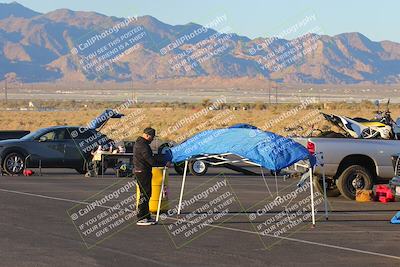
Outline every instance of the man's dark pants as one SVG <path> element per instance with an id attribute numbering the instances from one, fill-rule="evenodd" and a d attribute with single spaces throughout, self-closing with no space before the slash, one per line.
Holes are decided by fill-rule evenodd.
<path id="1" fill-rule="evenodd" d="M 138 208 L 138 216 L 137 214 L 138 219 L 151 218 L 149 210 L 149 202 L 151 195 L 152 188 L 151 184 L 152 176 L 152 172 L 150 171 L 144 171 L 140 172 L 135 172 L 135 177 L 136 175 L 137 182 L 140 188 L 140 196 Z"/>

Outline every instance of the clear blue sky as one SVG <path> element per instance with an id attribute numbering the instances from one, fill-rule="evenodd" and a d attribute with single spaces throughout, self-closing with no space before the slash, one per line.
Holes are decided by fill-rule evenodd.
<path id="1" fill-rule="evenodd" d="M 66 8 L 74 10 L 96 11 L 100 13 L 122 17 L 137 15 L 151 15 L 164 22 L 175 25 L 191 22 L 205 24 L 220 14 L 227 14 L 228 24 L 236 33 L 252 38 L 269 36 L 279 29 L 284 29 L 290 22 L 295 23 L 297 18 L 301 18 L 303 13 L 314 14 L 318 17 L 315 25 L 322 27 L 325 34 L 332 35 L 345 32 L 360 32 L 375 41 L 388 40 L 400 42 L 400 1 L 394 0 L 201 0 L 197 1 L 193 0 L 99 0 L 93 1 L 83 0 L 19 0 L 18 2 L 30 8 L 40 12 L 46 12 L 60 8 Z M 0 2 L 11 2 L 1 0 Z"/>

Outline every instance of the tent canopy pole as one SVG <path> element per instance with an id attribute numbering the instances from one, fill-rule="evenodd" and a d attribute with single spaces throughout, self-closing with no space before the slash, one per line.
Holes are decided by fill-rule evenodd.
<path id="1" fill-rule="evenodd" d="M 156 218 L 156 222 L 160 221 L 159 220 L 159 218 L 161 206 L 162 199 L 164 187 L 165 182 L 166 172 L 167 167 L 164 167 L 163 172 L 162 182 L 160 191 L 158 205 Z"/>
<path id="2" fill-rule="evenodd" d="M 313 177 L 313 167 L 311 166 L 306 166 L 309 167 L 310 190 L 311 204 L 312 221 L 312 225 L 314 228 L 316 223 L 315 216 L 314 198 Z M 177 214 L 179 215 L 181 213 L 182 205 L 184 190 L 185 182 L 187 174 L 188 164 L 188 159 L 186 159 L 185 162 L 183 177 L 181 188 Z M 305 165 L 301 164 L 297 164 L 295 165 L 306 167 Z M 327 209 L 325 205 L 325 211 L 327 215 Z M 277 175 L 275 172 L 275 177 L 277 180 Z M 254 164 L 256 165 L 262 167 L 258 164 Z M 326 194 L 324 191 L 324 193 L 326 199 Z M 164 176 L 163 178 L 163 183 L 164 181 Z M 157 220 L 158 218 L 158 213 L 157 215 Z M 208 156 L 204 157 L 207 158 L 207 157 Z M 160 202 L 159 205 L 160 207 Z"/>
<path id="3" fill-rule="evenodd" d="M 314 198 L 313 181 L 313 172 L 312 167 L 309 168 L 310 184 L 310 189 L 311 205 L 312 221 L 312 226 L 315 227 L 315 217 L 314 202 Z"/>
<path id="4" fill-rule="evenodd" d="M 188 159 L 187 161 L 186 159 L 185 164 L 184 170 L 182 183 L 181 188 L 179 203 L 178 208 L 178 216 L 181 212 L 181 208 L 183 196 L 185 183 L 187 173 L 188 163 Z"/>
<path id="5" fill-rule="evenodd" d="M 329 219 L 328 210 L 327 190 L 327 186 L 325 173 L 324 162 L 323 152 L 320 152 L 320 165 L 322 168 L 323 187 L 324 199 L 325 218 L 327 220 Z"/>

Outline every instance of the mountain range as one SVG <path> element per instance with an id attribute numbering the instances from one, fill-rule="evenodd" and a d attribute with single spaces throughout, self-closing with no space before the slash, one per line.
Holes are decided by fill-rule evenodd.
<path id="1" fill-rule="evenodd" d="M 222 30 L 218 31 L 193 23 L 182 25 L 170 25 L 162 22 L 151 16 L 124 18 L 112 17 L 93 12 L 84 12 L 61 9 L 44 14 L 34 11 L 15 2 L 7 4 L 0 4 L 0 81 L 5 77 L 26 83 L 45 82 L 83 82 L 87 81 L 108 82 L 147 81 L 186 79 L 206 77 L 214 79 L 217 85 L 219 80 L 249 78 L 263 79 L 280 83 L 345 84 L 396 84 L 400 82 L 400 43 L 388 41 L 375 42 L 360 33 L 345 33 L 333 36 L 313 34 L 306 34 L 292 40 L 271 37 L 252 39 Z M 216 26 L 224 25 L 224 17 L 219 17 L 214 22 Z"/>

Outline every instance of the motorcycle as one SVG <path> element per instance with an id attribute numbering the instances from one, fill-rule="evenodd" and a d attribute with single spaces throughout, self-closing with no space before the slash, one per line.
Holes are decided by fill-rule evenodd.
<path id="1" fill-rule="evenodd" d="M 351 137 L 356 138 L 370 139 L 374 138 L 383 139 L 399 139 L 400 135 L 400 118 L 398 118 L 396 122 L 392 119 L 391 114 L 389 107 L 390 100 L 388 100 L 386 110 L 384 111 L 380 111 L 378 99 L 375 103 L 378 108 L 374 119 L 370 120 L 363 118 L 349 118 L 349 117 L 330 114 L 321 113 L 324 117 L 328 121 L 342 129 Z"/>

